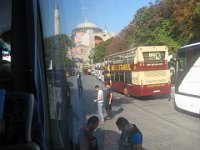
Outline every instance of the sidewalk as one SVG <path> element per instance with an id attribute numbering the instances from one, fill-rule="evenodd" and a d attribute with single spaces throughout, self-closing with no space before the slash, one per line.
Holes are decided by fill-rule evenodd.
<path id="1" fill-rule="evenodd" d="M 166 97 L 162 98 L 158 97 L 152 97 L 143 100 L 139 100 L 133 97 L 125 97 L 125 96 L 114 91 L 113 108 L 113 118 L 110 120 L 106 120 L 104 124 L 100 123 L 95 133 L 98 139 L 99 147 L 100 145 L 101 150 L 118 150 L 118 140 L 120 136 L 120 133 L 116 125 L 116 121 L 118 117 L 123 116 L 127 118 L 130 122 L 136 124 L 143 133 L 143 148 L 147 150 L 169 150 L 167 149 L 185 150 L 191 148 L 195 150 L 199 150 L 199 140 L 200 136 L 199 127 L 199 118 L 195 118 L 191 116 L 177 112 L 174 108 L 174 94 L 175 90 L 173 86 L 171 90 L 171 98 L 169 99 Z M 75 79 L 74 77 L 73 81 L 75 82 L 72 88 L 71 98 L 72 111 L 71 118 L 73 130 L 72 129 L 73 140 L 76 141 L 76 137 L 78 133 L 78 129 L 83 125 L 85 125 L 86 119 L 93 115 L 98 116 L 97 108 L 97 104 L 93 101 L 96 97 L 97 93 L 94 88 L 97 83 L 101 89 L 105 90 L 102 82 L 91 76 L 87 76 L 82 79 L 84 87 L 83 86 L 84 90 L 80 98 L 78 96 Z M 188 141 L 189 138 L 194 142 Z"/>
<path id="2" fill-rule="evenodd" d="M 76 77 L 71 77 L 70 79 L 70 83 L 72 83 L 71 90 L 71 113 L 70 117 L 71 125 L 71 132 L 72 140 L 73 144 L 77 144 L 77 140 L 79 129 L 84 126 L 85 126 L 87 120 L 90 116 L 94 115 L 98 116 L 97 108 L 97 104 L 93 102 L 93 100 L 96 96 L 97 93 L 96 93 L 95 89 L 88 89 L 87 90 L 87 86 L 84 88 L 83 93 L 79 95 L 77 85 Z M 94 134 L 95 134 L 98 140 L 98 143 L 101 150 L 114 150 L 118 149 L 117 141 L 118 141 L 120 134 L 115 124 L 116 120 L 116 114 L 120 113 L 123 109 L 118 107 L 113 106 L 114 118 L 111 120 L 105 120 L 104 124 L 99 123 L 99 125 L 97 129 Z M 103 86 L 103 83 L 99 83 L 100 86 Z M 93 88 L 90 84 L 88 87 Z M 104 117 L 106 113 L 104 111 Z"/>

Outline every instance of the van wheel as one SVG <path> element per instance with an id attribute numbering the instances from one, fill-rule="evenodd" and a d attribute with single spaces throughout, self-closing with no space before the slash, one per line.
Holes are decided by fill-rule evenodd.
<path id="1" fill-rule="evenodd" d="M 174 99 L 174 108 L 177 112 L 178 108 L 176 104 Z"/>

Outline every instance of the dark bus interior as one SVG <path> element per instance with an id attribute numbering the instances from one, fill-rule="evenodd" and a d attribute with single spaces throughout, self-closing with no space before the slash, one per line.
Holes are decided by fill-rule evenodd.
<path id="1" fill-rule="evenodd" d="M 48 65 L 45 65 L 45 59 L 43 37 L 40 12 L 40 1 L 34 0 L 0 0 L 0 42 L 5 43 L 11 47 L 11 61 L 4 60 L 0 60 L 0 150 L 22 149 L 30 150 L 49 149 L 71 149 L 69 132 L 68 111 L 70 96 L 69 86 L 68 88 L 65 73 L 62 67 L 56 74 L 53 70 L 47 71 Z M 51 82 L 51 86 L 56 86 L 61 89 L 62 105 L 59 109 L 62 109 L 61 118 L 52 118 L 50 112 L 49 107 L 50 103 L 48 89 Z M 2 59 L 2 48 L 0 52 L 1 57 Z M 49 77 L 54 75 L 54 79 Z"/>

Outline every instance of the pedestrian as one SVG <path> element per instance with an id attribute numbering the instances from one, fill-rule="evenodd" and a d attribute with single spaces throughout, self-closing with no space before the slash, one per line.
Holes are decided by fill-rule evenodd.
<path id="1" fill-rule="evenodd" d="M 106 83 L 105 86 L 107 90 L 107 93 L 106 106 L 105 108 L 107 113 L 107 118 L 105 119 L 111 119 L 112 117 L 112 106 L 113 92 L 112 92 L 110 83 Z"/>
<path id="2" fill-rule="evenodd" d="M 127 119 L 123 117 L 119 117 L 117 121 L 116 120 L 116 124 L 120 131 L 122 131 L 119 141 L 119 150 L 142 150 L 142 148 L 143 136 L 141 132 L 137 127 L 135 124 L 130 124 L 128 120 Z"/>
<path id="3" fill-rule="evenodd" d="M 97 92 L 97 98 L 93 101 L 96 102 L 97 102 L 98 106 L 98 111 L 100 118 L 101 122 L 104 123 L 103 107 L 104 98 L 103 94 L 103 90 L 100 89 L 98 84 L 97 86 L 96 84 L 95 89 Z"/>
<path id="4" fill-rule="evenodd" d="M 98 143 L 97 138 L 93 135 L 94 131 L 97 127 L 99 123 L 99 120 L 97 116 L 92 116 L 88 119 L 86 127 L 81 128 L 78 136 L 78 148 L 76 149 L 83 150 L 98 150 Z"/>
<path id="5" fill-rule="evenodd" d="M 79 95 L 82 93 L 83 89 L 81 77 L 81 74 L 79 74 L 77 80 L 78 87 L 78 91 Z"/>

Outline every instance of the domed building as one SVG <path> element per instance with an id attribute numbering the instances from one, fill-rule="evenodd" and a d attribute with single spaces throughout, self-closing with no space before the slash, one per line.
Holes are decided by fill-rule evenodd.
<path id="1" fill-rule="evenodd" d="M 81 23 L 78 25 L 76 27 L 72 32 L 76 32 L 74 33 L 83 31 L 92 30 L 98 32 L 102 32 L 102 29 L 98 28 L 94 23 L 88 22 L 83 22 L 85 23 Z"/>
<path id="2" fill-rule="evenodd" d="M 89 60 L 90 51 L 91 49 L 96 47 L 97 46 L 102 42 L 116 35 L 113 33 L 108 33 L 100 28 L 96 26 L 96 24 L 89 22 L 84 22 L 79 24 L 73 29 L 71 37 L 73 41 L 75 46 L 70 50 L 68 52 L 68 57 L 74 58 L 72 59 L 77 61 L 76 62 L 76 63 L 80 71 L 81 70 L 82 70 L 84 66 L 88 66 L 90 65 Z"/>
<path id="3" fill-rule="evenodd" d="M 81 44 L 92 47 L 93 48 L 98 45 L 99 45 L 99 43 L 108 39 L 112 37 L 114 35 L 112 34 L 108 34 L 106 31 L 102 32 L 104 31 L 100 28 L 96 26 L 96 24 L 89 22 L 84 22 L 79 24 L 73 29 L 72 34 L 72 38 L 75 44 L 77 45 Z"/>

